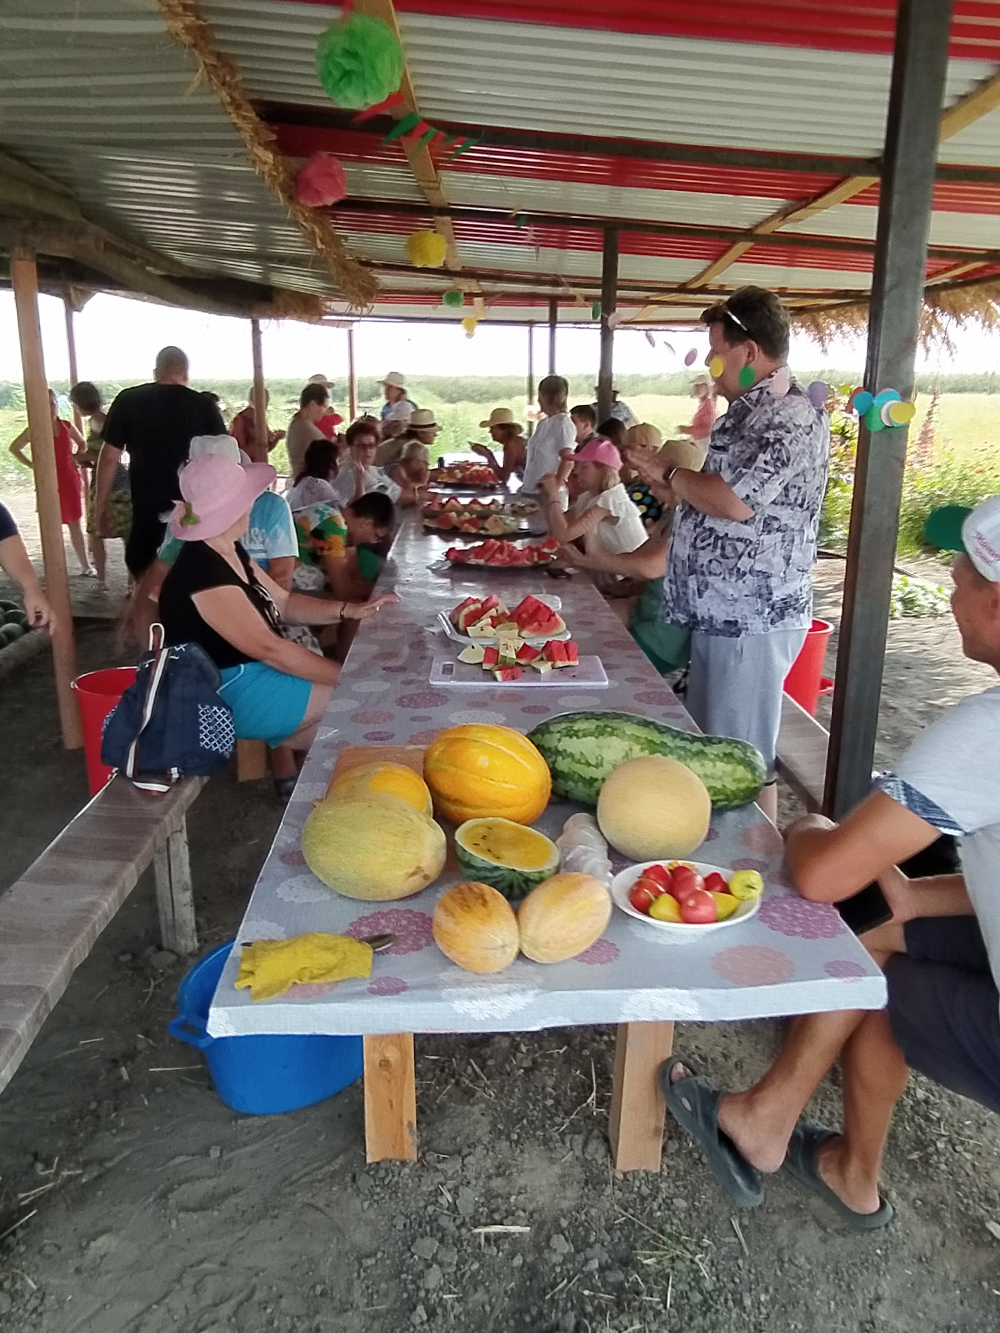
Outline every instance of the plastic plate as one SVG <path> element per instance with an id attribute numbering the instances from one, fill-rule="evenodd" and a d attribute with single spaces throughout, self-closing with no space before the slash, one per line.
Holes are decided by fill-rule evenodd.
<path id="1" fill-rule="evenodd" d="M 704 924 L 693 924 L 659 921 L 636 910 L 628 900 L 628 891 L 647 869 L 655 865 L 665 864 L 668 858 L 632 865 L 612 878 L 611 891 L 614 902 L 623 912 L 639 921 L 651 930 L 658 932 L 671 943 L 690 943 L 703 937 L 708 933 L 737 925 L 753 917 L 759 909 L 761 897 L 743 900 L 732 916 L 724 921 Z M 702 876 L 718 871 L 728 881 L 735 872 L 713 864 L 687 861 L 688 865 L 693 865 Z"/>

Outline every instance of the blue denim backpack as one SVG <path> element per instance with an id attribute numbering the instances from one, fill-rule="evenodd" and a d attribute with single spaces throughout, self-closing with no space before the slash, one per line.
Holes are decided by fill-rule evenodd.
<path id="1" fill-rule="evenodd" d="M 200 646 L 194 643 L 165 647 L 163 626 L 155 623 L 150 632 L 150 649 L 140 660 L 135 681 L 105 720 L 101 748 L 101 762 L 116 768 L 142 790 L 163 794 L 183 776 L 211 776 L 224 770 L 234 748 L 235 736 L 232 711 L 217 692 L 221 681 L 219 670 Z"/>

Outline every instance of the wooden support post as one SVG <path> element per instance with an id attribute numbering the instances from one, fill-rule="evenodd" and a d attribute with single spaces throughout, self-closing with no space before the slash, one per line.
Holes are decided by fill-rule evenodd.
<path id="1" fill-rule="evenodd" d="M 618 1024 L 613 1087 L 609 1124 L 609 1133 L 615 1169 L 620 1172 L 635 1170 L 659 1171 L 660 1167 L 666 1108 L 659 1081 L 659 1068 L 672 1051 L 674 1027 L 672 1022 L 637 1022 Z"/>
<path id="2" fill-rule="evenodd" d="M 548 375 L 556 374 L 556 337 L 557 333 L 559 304 L 557 296 L 550 296 L 549 301 L 549 340 Z"/>
<path id="3" fill-rule="evenodd" d="M 251 335 L 253 378 L 252 404 L 254 411 L 254 421 L 253 462 L 268 462 L 268 439 L 267 402 L 262 359 L 262 340 L 259 320 L 254 317 L 251 321 Z"/>
<path id="4" fill-rule="evenodd" d="M 346 331 L 347 339 L 349 414 L 350 423 L 354 421 L 358 414 L 358 390 L 356 370 L 354 336 L 354 326 L 349 324 Z"/>
<path id="5" fill-rule="evenodd" d="M 154 872 L 162 948 L 187 956 L 197 951 L 198 943 L 189 860 L 186 824 L 186 819 L 179 829 L 169 835 L 164 845 L 154 853 Z"/>
<path id="6" fill-rule="evenodd" d="M 527 327 L 528 336 L 527 355 L 527 384 L 526 389 L 527 407 L 529 411 L 533 407 L 535 400 L 534 346 L 534 341 L 533 337 L 534 325 L 530 322 Z M 529 439 L 533 432 L 534 421 L 526 415 L 526 434 Z"/>
<path id="7" fill-rule="evenodd" d="M 51 411 L 45 369 L 38 309 L 37 267 L 33 256 L 14 250 L 10 262 L 11 283 L 14 291 L 41 541 L 47 594 L 56 616 L 56 629 L 52 638 L 57 697 L 64 747 L 75 750 L 83 746 L 83 733 L 77 701 L 71 687 L 77 668 L 56 469 Z"/>
<path id="8" fill-rule="evenodd" d="M 236 739 L 237 777 L 239 782 L 258 780 L 267 776 L 268 768 L 267 746 L 264 741 Z"/>
<path id="9" fill-rule="evenodd" d="M 74 310 L 69 297 L 63 297 L 69 369 L 69 379 L 71 388 L 79 382 L 78 366 L 75 341 L 74 318 Z M 78 430 L 83 430 L 83 416 L 74 403 L 72 408 L 75 424 Z"/>
<path id="10" fill-rule="evenodd" d="M 619 233 L 617 228 L 609 227 L 605 229 L 603 257 L 600 335 L 600 358 L 597 400 L 598 423 L 602 422 L 610 416 L 613 403 L 613 361 L 614 327 L 610 318 L 616 312 L 619 257 Z"/>
<path id="11" fill-rule="evenodd" d="M 417 1155 L 414 1044 L 413 1034 L 364 1036 L 364 1090 L 366 1157 L 369 1162 L 385 1160 L 414 1161 Z"/>

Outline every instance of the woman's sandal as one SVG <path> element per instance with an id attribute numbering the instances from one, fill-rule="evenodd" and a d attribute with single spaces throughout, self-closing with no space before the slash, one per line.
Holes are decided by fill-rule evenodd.
<path id="1" fill-rule="evenodd" d="M 283 804 L 287 804 L 291 797 L 295 789 L 298 780 L 297 776 L 295 777 L 278 778 L 274 779 L 274 787 L 275 793 L 278 798 Z"/>
<path id="2" fill-rule="evenodd" d="M 893 1206 L 880 1194 L 880 1208 L 871 1214 L 859 1213 L 849 1207 L 820 1176 L 816 1159 L 818 1150 L 831 1139 L 840 1136 L 834 1131 L 809 1121 L 800 1121 L 793 1130 L 784 1164 L 785 1170 L 801 1184 L 822 1199 L 852 1228 L 859 1231 L 873 1231 L 883 1228 L 891 1222 L 894 1216 Z"/>
<path id="3" fill-rule="evenodd" d="M 764 1196 L 758 1173 L 718 1124 L 718 1109 L 723 1094 L 712 1087 L 694 1071 L 689 1061 L 677 1056 L 665 1061 L 660 1070 L 660 1079 L 667 1105 L 677 1122 L 686 1130 L 705 1153 L 710 1169 L 729 1198 L 739 1207 L 754 1208 L 762 1204 Z M 678 1065 L 691 1071 L 689 1075 L 672 1082 L 671 1075 Z"/>

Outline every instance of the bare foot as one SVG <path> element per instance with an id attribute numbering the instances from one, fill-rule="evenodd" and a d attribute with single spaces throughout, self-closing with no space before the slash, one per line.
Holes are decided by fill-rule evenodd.
<path id="1" fill-rule="evenodd" d="M 816 1151 L 816 1168 L 821 1178 L 848 1207 L 860 1214 L 876 1213 L 881 1206 L 877 1183 L 860 1176 L 856 1169 L 850 1171 L 844 1139 L 839 1135 L 822 1144 Z"/>

